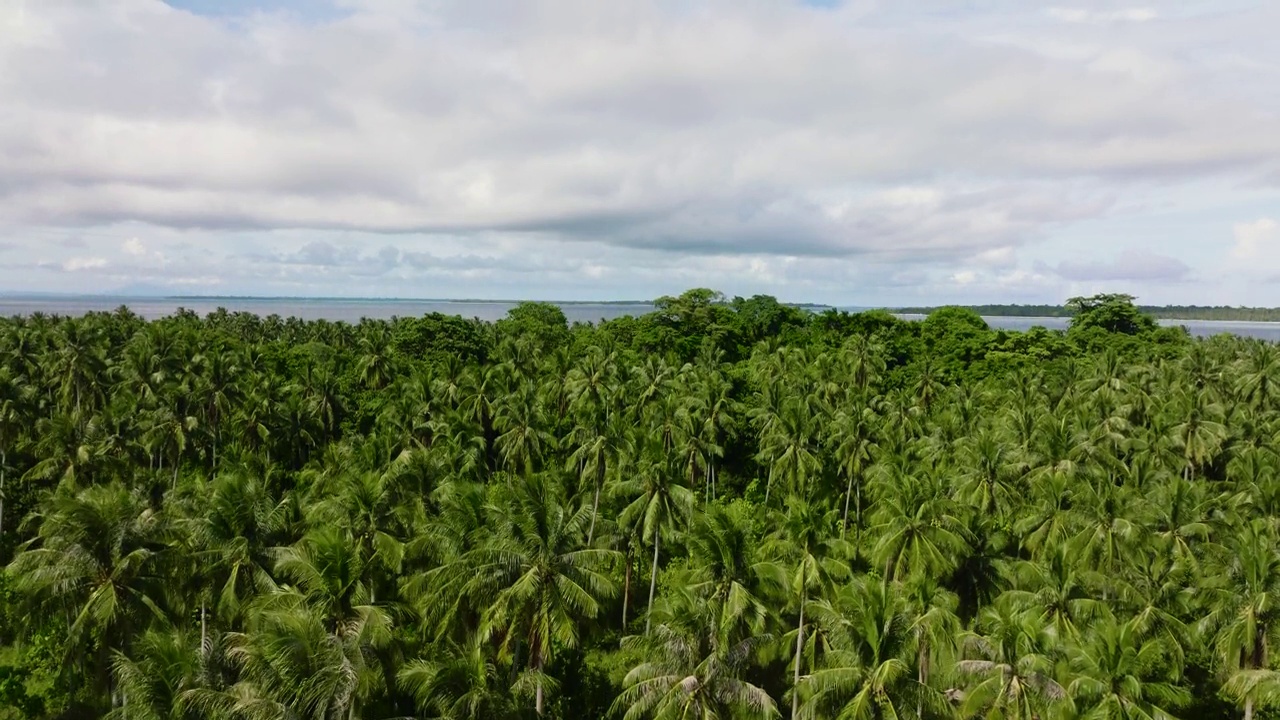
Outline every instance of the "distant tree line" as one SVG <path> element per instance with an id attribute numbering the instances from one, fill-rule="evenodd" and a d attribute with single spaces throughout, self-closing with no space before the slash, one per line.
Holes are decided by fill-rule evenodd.
<path id="1" fill-rule="evenodd" d="M 1270 322 L 1280 322 L 1280 308 L 1229 306 L 1171 305 L 1161 306 L 1139 305 L 1137 310 L 1158 319 L 1189 320 Z M 990 304 L 958 306 L 986 317 L 1071 317 L 1076 313 L 1067 305 Z M 936 307 L 904 307 L 891 310 L 896 313 L 928 315 L 939 308 Z"/>

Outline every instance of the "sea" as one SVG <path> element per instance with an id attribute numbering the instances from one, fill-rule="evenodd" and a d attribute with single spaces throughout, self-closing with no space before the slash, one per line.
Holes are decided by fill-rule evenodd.
<path id="1" fill-rule="evenodd" d="M 517 301 L 384 299 L 317 298 L 175 297 L 77 296 L 21 297 L 0 297 L 0 316 L 24 316 L 39 312 L 48 315 L 77 316 L 96 311 L 112 311 L 122 306 L 147 319 L 162 318 L 184 308 L 204 316 L 224 307 L 228 312 L 246 312 L 262 316 L 298 317 L 303 319 L 357 322 L 363 318 L 384 319 L 439 313 L 489 321 L 502 319 Z M 1225 333 L 1280 342 L 1280 322 L 1188 320 L 1164 320 L 1160 323 L 1170 326 L 1185 326 L 1193 336 L 1204 337 Z M 653 311 L 653 304 L 641 302 L 593 303 L 567 302 L 558 304 L 570 322 L 596 322 L 629 315 L 637 316 Z M 993 316 L 984 318 L 991 328 L 1023 331 L 1038 326 L 1050 329 L 1065 329 L 1070 321 L 1066 318 Z M 919 320 L 924 316 L 903 314 L 902 319 Z M 843 309 L 856 311 L 868 309 L 859 307 Z"/>

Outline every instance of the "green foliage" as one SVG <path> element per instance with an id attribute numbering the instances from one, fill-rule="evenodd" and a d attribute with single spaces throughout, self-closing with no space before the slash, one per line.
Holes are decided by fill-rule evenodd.
<path id="1" fill-rule="evenodd" d="M 1203 342 L 1157 325 L 1122 294 L 1072 299 L 1072 330 L 993 331 L 970 309 L 944 307 L 913 323 L 880 311 L 815 313 L 762 296 L 731 299 L 700 288 L 658 300 L 651 314 L 571 327 L 556 306 L 524 302 L 495 324 L 440 315 L 346 324 L 219 312 L 146 322 L 128 312 L 0 320 L 0 466 L 4 502 L 0 538 L 0 719 L 78 717 L 234 720 L 369 718 L 891 718 L 1224 718 L 1280 712 L 1280 537 L 1280 351 L 1270 344 L 1224 336 Z"/>
<path id="2" fill-rule="evenodd" d="M 1068 299 L 1066 306 L 1073 314 L 1070 327 L 1073 332 L 1087 332 L 1091 330 L 1098 329 L 1111 333 L 1134 335 L 1150 332 L 1158 328 L 1154 318 L 1141 312 L 1134 304 L 1134 297 L 1126 294 L 1098 294 L 1090 297 L 1076 297 Z"/>

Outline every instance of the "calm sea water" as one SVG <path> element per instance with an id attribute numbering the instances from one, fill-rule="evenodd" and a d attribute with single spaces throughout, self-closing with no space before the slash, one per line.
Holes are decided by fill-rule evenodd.
<path id="1" fill-rule="evenodd" d="M 489 321 L 501 319 L 516 304 L 512 302 L 483 301 L 330 299 L 272 298 L 164 298 L 108 297 L 51 298 L 0 298 L 0 316 L 27 315 L 37 312 L 49 314 L 78 316 L 90 311 L 112 311 L 124 304 L 144 318 L 153 319 L 173 314 L 180 307 L 205 315 L 221 307 L 233 312 L 241 311 L 263 316 L 275 314 L 284 317 L 294 316 L 305 319 L 356 322 L 363 318 L 411 317 L 436 312 Z M 1202 337 L 1223 333 L 1280 341 L 1280 323 L 1188 320 L 1162 320 L 1161 324 L 1187 327 L 1191 334 Z M 569 303 L 561 306 L 569 322 L 595 322 L 628 315 L 641 315 L 654 309 L 650 303 Z M 986 317 L 987 324 L 996 329 L 1026 330 L 1037 325 L 1052 329 L 1065 329 L 1069 321 L 1065 318 L 1015 317 Z M 920 315 L 900 315 L 906 319 L 921 319 Z"/>
<path id="2" fill-rule="evenodd" d="M 1280 323 L 1273 322 L 1221 321 L 1193 320 L 1178 320 L 1160 319 L 1160 324 L 1167 326 L 1185 326 L 1192 335 L 1198 337 L 1207 337 L 1225 333 L 1274 341 L 1280 341 Z M 1068 326 L 1070 319 L 1058 317 L 998 317 L 984 317 L 990 328 L 1024 331 L 1037 326 L 1064 331 Z M 898 316 L 905 319 L 918 320 L 925 316 L 904 314 Z"/>
<path id="3" fill-rule="evenodd" d="M 313 320 L 357 322 L 363 318 L 379 319 L 419 316 L 434 312 L 491 321 L 503 318 L 516 303 L 510 302 L 427 300 L 270 298 L 171 298 L 105 297 L 0 298 L 0 316 L 27 315 L 37 312 L 76 316 L 95 311 L 112 311 L 124 304 L 143 318 L 154 319 L 171 315 L 181 307 L 204 316 L 222 307 L 231 312 L 247 312 L 261 316 L 275 315 Z M 591 322 L 650 312 L 654 307 L 648 303 L 569 303 L 561 306 L 569 322 Z"/>

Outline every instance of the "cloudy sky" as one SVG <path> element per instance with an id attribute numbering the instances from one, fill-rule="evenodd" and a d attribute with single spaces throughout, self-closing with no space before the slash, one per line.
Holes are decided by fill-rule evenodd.
<path id="1" fill-rule="evenodd" d="M 1142 4 L 982 0 L 170 0 L 0 0 L 0 291 L 582 299 L 648 298 L 697 286 L 840 305 L 1049 300 L 1102 290 L 1125 290 L 1153 303 L 1280 304 L 1280 4 L 1272 0 L 1151 0 Z"/>

